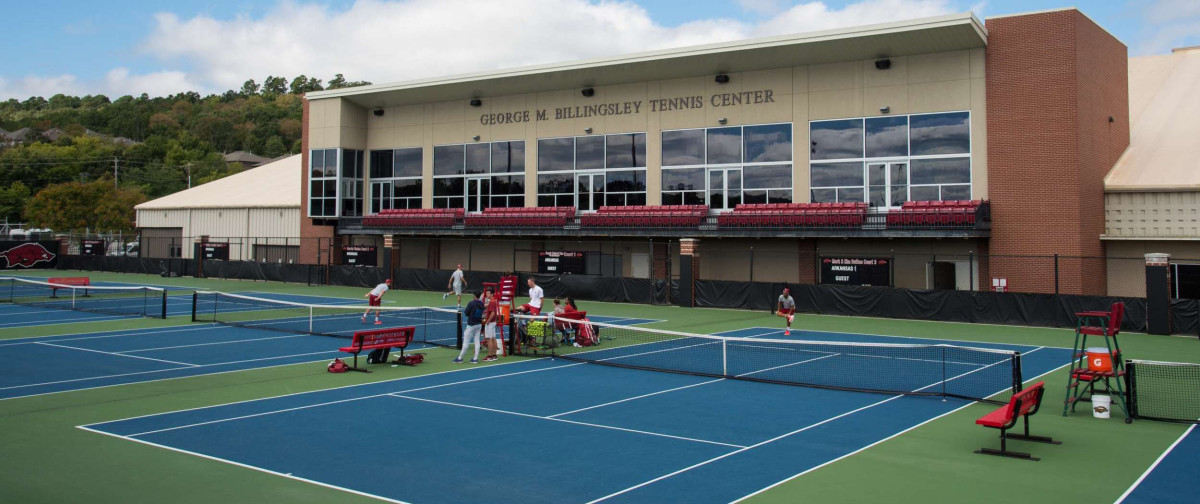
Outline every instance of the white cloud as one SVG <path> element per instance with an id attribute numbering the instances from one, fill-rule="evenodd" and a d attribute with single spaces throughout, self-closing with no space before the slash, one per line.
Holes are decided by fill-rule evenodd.
<path id="1" fill-rule="evenodd" d="M 86 94 L 85 87 L 79 83 L 74 75 L 65 74 L 57 76 L 27 76 L 12 80 L 0 77 L 0 99 L 16 98 L 22 100 L 32 96 L 41 96 L 47 98 L 60 93 L 70 95 Z"/>
<path id="2" fill-rule="evenodd" d="M 1200 43 L 1200 3 L 1193 0 L 1157 0 L 1142 7 L 1140 12 L 1144 21 L 1142 28 L 1131 48 L 1131 55 L 1164 54 L 1171 49 Z"/>
<path id="3" fill-rule="evenodd" d="M 268 75 L 292 77 L 302 74 L 327 80 L 337 72 L 349 79 L 388 82 L 677 47 L 772 35 L 829 29 L 951 13 L 957 7 L 951 0 L 864 0 L 836 9 L 819 0 L 794 4 L 769 0 L 742 0 L 743 7 L 766 15 L 760 23 L 718 18 L 701 19 L 676 26 L 663 26 L 636 2 L 607 0 L 513 0 L 486 2 L 462 0 L 359 0 L 346 10 L 284 0 L 262 16 L 219 19 L 204 15 L 184 19 L 168 12 L 156 15 L 154 28 L 141 44 L 141 50 L 161 60 L 165 68 L 189 68 L 189 72 L 157 71 L 135 76 L 121 67 L 113 70 L 100 82 L 73 84 L 90 92 L 170 94 L 187 88 L 208 93 L 240 88 L 245 79 L 261 82 Z M 0 84 L 0 97 L 27 95 L 34 87 Z"/>

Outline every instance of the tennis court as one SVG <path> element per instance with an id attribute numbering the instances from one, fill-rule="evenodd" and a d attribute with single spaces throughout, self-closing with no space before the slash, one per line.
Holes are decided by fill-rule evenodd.
<path id="1" fill-rule="evenodd" d="M 204 314 L 211 309 L 254 326 L 244 327 L 215 324 L 197 324 L 178 327 L 102 332 L 7 340 L 0 343 L 0 359 L 10 362 L 9 371 L 0 376 L 0 400 L 74 390 L 328 360 L 347 356 L 336 349 L 347 341 L 334 338 L 349 338 L 355 331 L 376 327 L 360 323 L 362 303 L 356 300 L 299 295 L 246 292 L 258 300 L 277 301 L 295 304 L 280 306 L 308 308 L 302 302 L 333 301 L 319 306 L 345 307 L 337 313 L 318 314 L 315 318 L 317 329 L 328 334 L 307 334 L 313 325 L 313 317 L 289 312 L 277 313 L 272 305 L 201 305 L 197 308 Z M 449 319 L 428 322 L 403 311 L 393 311 L 382 316 L 387 326 L 424 325 L 434 341 L 417 342 L 410 349 L 419 351 L 435 344 L 450 345 L 455 343 L 457 324 Z M 0 310 L 0 324 L 29 317 L 23 310 L 32 310 L 47 317 L 82 314 L 72 311 L 20 306 L 2 306 L 14 312 L 9 316 Z M 192 296 L 168 298 L 186 300 L 184 308 L 176 309 L 174 315 L 192 316 Z M 597 320 L 620 324 L 639 324 L 652 320 L 598 317 Z M 452 307 L 438 313 L 457 314 Z"/>
<path id="2" fill-rule="evenodd" d="M 731 502 L 971 404 L 963 399 L 866 393 L 769 384 L 606 366 L 560 359 L 536 359 L 472 369 L 81 426 L 87 430 L 392 501 L 515 502 Z M 932 366 L 899 362 L 887 356 L 870 356 L 898 373 L 905 366 L 925 388 L 936 389 L 985 374 L 991 365 L 954 362 L 941 380 L 926 373 Z M 996 350 L 1020 351 L 1024 376 L 1031 378 L 1058 368 L 1070 359 L 1068 350 L 993 344 Z M 799 361 L 788 366 L 811 366 L 824 375 L 843 373 L 842 381 L 856 373 L 854 357 L 837 356 L 836 363 Z M 363 419 L 412 427 L 388 436 L 360 435 Z M 506 475 L 503 484 L 464 484 L 464 477 L 496 470 Z M 667 349 L 640 347 L 642 354 L 692 353 L 686 340 Z M 629 346 L 591 351 L 629 354 Z M 1006 382 L 999 378 L 989 393 L 1003 393 Z"/>

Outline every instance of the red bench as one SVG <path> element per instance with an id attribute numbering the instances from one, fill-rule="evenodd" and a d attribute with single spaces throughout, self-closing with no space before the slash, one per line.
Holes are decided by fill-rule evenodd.
<path id="1" fill-rule="evenodd" d="M 1007 404 L 976 420 L 976 424 L 1000 430 L 1001 449 L 983 448 L 974 452 L 976 453 L 1009 457 L 1036 461 L 1041 459 L 1032 456 L 1028 453 L 1009 451 L 1006 446 L 1007 439 L 1017 439 L 1058 445 L 1062 443 L 1046 436 L 1030 436 L 1029 431 L 1029 422 L 1028 417 L 1036 414 L 1039 409 L 1044 393 L 1044 381 L 1039 382 L 1026 389 L 1014 394 Z M 1016 425 L 1019 417 L 1024 419 L 1024 434 L 1008 434 L 1007 431 Z"/>
<path id="2" fill-rule="evenodd" d="M 57 277 L 55 278 L 48 278 L 47 283 L 73 287 L 86 286 L 90 286 L 90 277 Z M 51 296 L 56 297 L 58 288 L 51 287 L 52 291 Z M 83 295 L 87 295 L 86 289 Z"/>
<path id="3" fill-rule="evenodd" d="M 412 340 L 415 332 L 415 327 L 401 327 L 395 328 L 355 332 L 350 346 L 339 348 L 340 352 L 350 353 L 354 355 L 354 364 L 351 370 L 363 372 L 371 372 L 357 367 L 357 357 L 362 351 L 381 349 L 386 351 L 395 348 L 400 350 L 400 362 L 404 362 L 404 350 Z M 385 353 L 383 361 L 387 358 Z"/>

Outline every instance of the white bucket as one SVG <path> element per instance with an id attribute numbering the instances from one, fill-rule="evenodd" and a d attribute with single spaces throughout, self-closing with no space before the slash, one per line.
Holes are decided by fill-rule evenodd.
<path id="1" fill-rule="evenodd" d="M 1111 397 L 1106 395 L 1093 395 L 1091 398 L 1093 413 L 1094 418 L 1110 419 Z"/>

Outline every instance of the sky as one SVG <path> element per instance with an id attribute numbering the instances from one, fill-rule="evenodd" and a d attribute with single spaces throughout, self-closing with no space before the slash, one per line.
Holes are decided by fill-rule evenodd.
<path id="1" fill-rule="evenodd" d="M 303 74 L 327 81 L 339 72 L 351 81 L 392 82 L 766 36 L 821 30 L 970 11 L 980 18 L 1073 6 L 1060 0 L 581 0 L 210 0 L 198 1 L 124 0 L 117 2 L 54 0 L 46 2 L 6 2 L 3 11 L 7 51 L 0 61 L 0 100 L 34 96 L 106 94 L 112 99 L 127 94 L 161 96 L 190 90 L 205 94 L 240 88 L 248 78 L 260 83 L 269 75 L 292 77 Z M 1200 44 L 1200 0 L 1076 0 L 1074 5 L 1127 45 L 1131 56 L 1168 53 L 1171 48 Z"/>

